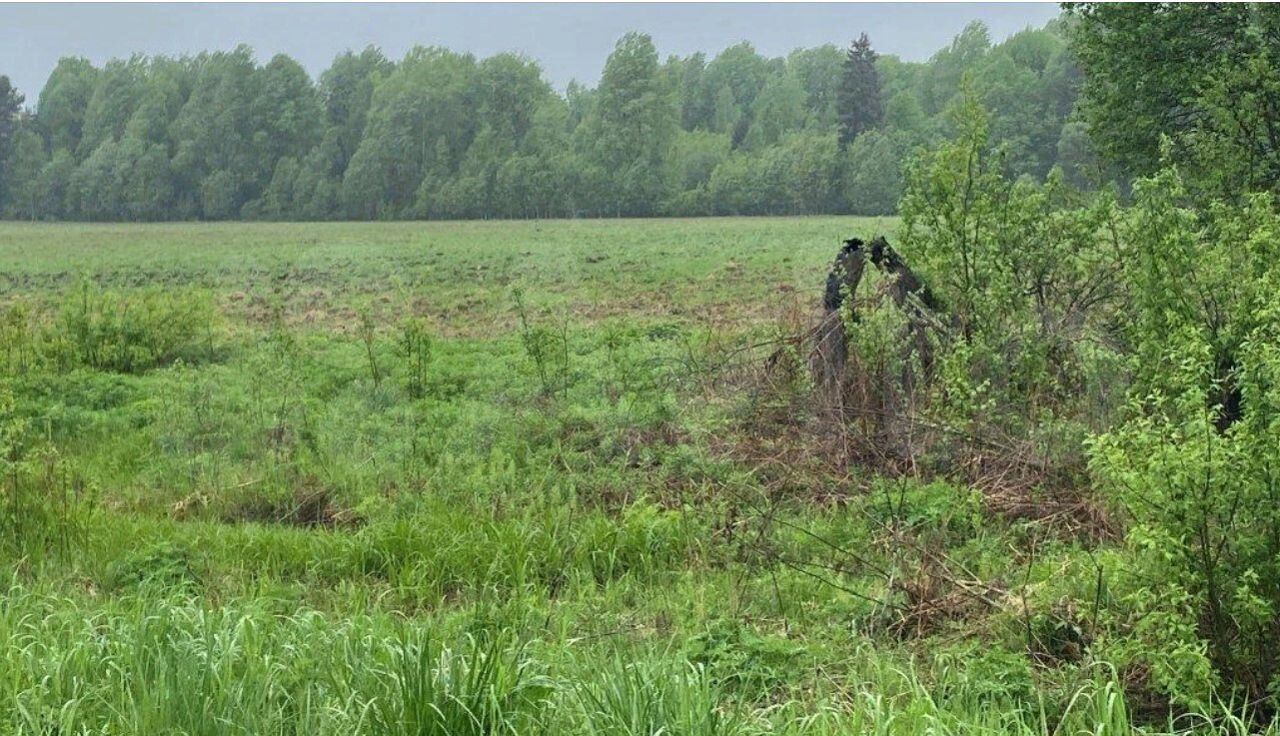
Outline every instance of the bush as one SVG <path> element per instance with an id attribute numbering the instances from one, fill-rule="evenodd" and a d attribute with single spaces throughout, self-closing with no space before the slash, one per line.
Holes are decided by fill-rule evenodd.
<path id="1" fill-rule="evenodd" d="M 1130 334 L 1138 360 L 1126 420 L 1091 443 L 1091 465 L 1112 499 L 1130 517 L 1128 584 L 1123 600 L 1137 622 L 1125 652 L 1132 662 L 1150 670 L 1153 685 L 1185 705 L 1202 707 L 1214 696 L 1245 696 L 1252 702 L 1280 708 L 1280 668 L 1272 648 L 1280 633 L 1280 472 L 1274 461 L 1280 439 L 1280 267 L 1280 219 L 1261 198 L 1245 208 L 1213 207 L 1204 219 L 1179 207 L 1183 192 L 1177 171 L 1169 170 L 1138 184 L 1132 234 L 1136 254 L 1127 273 L 1133 307 Z"/>
<path id="2" fill-rule="evenodd" d="M 1083 349 L 1104 330 L 1116 300 L 1115 259 L 1122 257 L 1120 246 L 1104 235 L 1118 216 L 1113 199 L 1106 194 L 1077 202 L 1055 174 L 1042 186 L 1010 178 L 1004 170 L 1004 152 L 990 143 L 988 115 L 969 97 L 951 110 L 959 132 L 958 138 L 914 159 L 908 168 L 906 191 L 900 205 L 904 228 L 901 250 L 905 259 L 920 271 L 935 296 L 946 306 L 950 342 L 966 353 L 966 371 L 975 390 L 986 383 L 1007 418 L 1031 419 L 1042 406 L 1062 412 L 1072 398 L 1081 394 L 1083 377 L 1090 375 L 1091 356 Z"/>
<path id="3" fill-rule="evenodd" d="M 4 338 L 5 350 L 1 366 L 14 375 L 45 367 L 65 371 L 80 368 L 121 373 L 140 373 L 181 360 L 200 362 L 212 359 L 219 320 L 211 293 L 202 290 L 149 288 L 130 292 L 103 291 L 84 281 L 74 291 L 63 298 L 63 307 L 50 319 L 45 319 L 28 305 L 19 303 L 9 307 L 0 323 L 0 337 Z"/>
<path id="4" fill-rule="evenodd" d="M 97 291 L 84 282 L 64 307 L 54 325 L 56 361 L 63 365 L 80 365 L 100 370 L 128 373 L 136 373 L 167 364 L 184 357 L 208 357 L 212 352 L 215 311 L 211 295 L 206 292 L 150 288 L 131 294 L 109 291 Z"/>
<path id="5" fill-rule="evenodd" d="M 969 94 L 950 110 L 959 134 L 956 139 L 920 153 L 907 167 L 905 189 L 899 208 L 904 225 L 895 244 L 907 269 L 897 267 L 897 253 L 882 258 L 882 269 L 864 267 L 857 292 L 842 302 L 848 351 L 837 395 L 821 397 L 855 434 L 859 461 L 897 473 L 906 468 L 955 476 L 980 484 L 990 480 L 1017 491 L 1039 486 L 1070 487 L 1084 471 L 1081 440 L 1087 431 L 1105 428 L 1126 384 L 1112 368 L 1117 347 L 1109 334 L 1119 301 L 1116 267 L 1123 248 L 1106 234 L 1120 214 L 1110 193 L 1082 198 L 1069 191 L 1056 174 L 1042 185 L 1009 177 L 1003 150 L 991 142 L 989 116 Z M 908 271 L 924 286 L 910 291 L 902 280 Z"/>

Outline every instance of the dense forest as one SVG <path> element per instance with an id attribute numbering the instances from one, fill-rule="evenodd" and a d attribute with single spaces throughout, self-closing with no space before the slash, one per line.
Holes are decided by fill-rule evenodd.
<path id="1" fill-rule="evenodd" d="M 785 58 L 766 58 L 744 42 L 710 57 L 701 53 L 661 61 L 652 39 L 636 32 L 619 39 L 595 89 L 572 82 L 562 95 L 545 80 L 537 62 L 511 53 L 483 59 L 441 48 L 415 48 L 397 62 L 374 48 L 342 54 L 314 82 L 295 60 L 280 54 L 261 65 L 248 47 L 179 58 L 135 56 L 96 67 L 84 58 L 62 58 L 33 103 L 0 77 L 0 215 L 15 219 L 125 220 L 501 218 L 892 213 L 902 190 L 902 167 L 913 151 L 952 136 L 944 111 L 966 83 L 992 113 L 992 135 L 1004 144 L 1006 173 L 1042 180 L 1056 164 L 1074 184 L 1092 181 L 1099 174 L 1084 129 L 1072 120 L 1081 74 L 1065 39 L 1064 20 L 993 43 L 986 26 L 974 22 L 927 62 L 913 63 L 877 53 L 864 35 L 845 50 L 829 45 L 795 51 Z"/>

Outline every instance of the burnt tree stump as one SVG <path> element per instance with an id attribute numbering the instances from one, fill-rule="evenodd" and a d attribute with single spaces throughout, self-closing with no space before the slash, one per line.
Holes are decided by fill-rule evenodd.
<path id="1" fill-rule="evenodd" d="M 875 456 L 877 462 L 896 464 L 914 456 L 917 430 L 913 428 L 912 408 L 922 397 L 918 389 L 929 384 L 934 374 L 934 349 L 939 339 L 946 339 L 950 329 L 944 305 L 883 237 L 877 237 L 868 243 L 856 238 L 845 241 L 828 274 L 823 300 L 823 316 L 814 333 L 809 363 L 821 401 L 821 411 L 845 425 L 856 424 L 865 441 L 860 451 Z M 877 304 L 895 309 L 904 317 L 902 340 L 888 347 L 901 359 L 890 361 L 851 353 L 850 337 L 859 327 L 861 315 Z M 883 277 L 874 288 L 865 284 L 868 265 Z"/>
<path id="2" fill-rule="evenodd" d="M 888 277 L 888 294 L 895 306 L 907 316 L 913 336 L 912 345 L 926 373 L 932 372 L 933 356 L 928 331 L 940 324 L 943 307 L 924 282 L 903 260 L 882 235 L 868 243 L 856 238 L 845 241 L 827 277 L 823 303 L 824 315 L 817 332 L 815 344 L 815 361 L 822 374 L 822 383 L 829 385 L 843 373 L 848 360 L 848 344 L 841 312 L 845 299 L 855 299 L 868 262 L 881 273 Z M 849 314 L 852 324 L 859 322 L 856 309 Z"/>

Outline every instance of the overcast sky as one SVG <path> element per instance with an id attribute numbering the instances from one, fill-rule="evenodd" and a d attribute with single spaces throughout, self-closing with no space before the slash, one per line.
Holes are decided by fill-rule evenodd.
<path id="1" fill-rule="evenodd" d="M 973 19 L 985 21 L 996 41 L 1028 26 L 1039 26 L 1058 14 L 1058 6 L 1052 3 L 894 4 L 444 4 L 251 4 L 161 3 L 147 4 L 0 4 L 0 74 L 7 74 L 32 105 L 58 58 L 69 55 L 84 56 L 96 64 L 135 53 L 177 55 L 249 44 L 262 62 L 281 51 L 298 60 L 315 77 L 342 51 L 376 44 L 391 58 L 398 58 L 415 44 L 444 46 L 485 56 L 504 51 L 518 51 L 541 62 L 548 79 L 561 90 L 572 78 L 594 85 L 616 39 L 631 30 L 652 34 L 661 55 L 715 52 L 745 39 L 767 56 L 784 55 L 795 48 L 834 43 L 842 46 L 865 30 L 879 51 L 912 60 L 925 60 Z"/>

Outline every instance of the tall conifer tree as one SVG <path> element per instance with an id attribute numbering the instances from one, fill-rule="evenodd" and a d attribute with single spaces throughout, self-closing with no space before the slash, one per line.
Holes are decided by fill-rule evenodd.
<path id="1" fill-rule="evenodd" d="M 862 132 L 877 127 L 882 119 L 879 78 L 875 66 L 877 55 L 871 46 L 868 36 L 864 33 L 851 44 L 844 61 L 838 99 L 838 117 L 840 128 L 839 141 L 842 147 L 848 145 Z"/>

